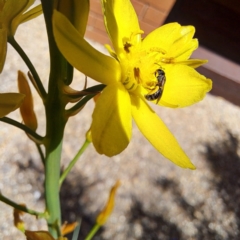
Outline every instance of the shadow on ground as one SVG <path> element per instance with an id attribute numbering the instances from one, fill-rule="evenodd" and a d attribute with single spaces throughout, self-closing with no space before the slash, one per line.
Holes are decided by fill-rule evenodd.
<path id="1" fill-rule="evenodd" d="M 169 191 L 176 205 L 181 208 L 192 222 L 197 230 L 196 235 L 189 239 L 194 239 L 203 240 L 201 239 L 213 240 L 235 240 L 240 239 L 240 234 L 238 229 L 240 229 L 240 159 L 238 153 L 239 141 L 237 137 L 228 130 L 226 130 L 225 137 L 219 141 L 213 143 L 204 143 L 205 151 L 204 156 L 210 167 L 216 181 L 211 182 L 211 188 L 217 190 L 218 197 L 222 199 L 224 204 L 224 209 L 222 217 L 222 221 L 227 221 L 227 215 L 223 215 L 230 212 L 233 213 L 237 227 L 225 231 L 225 237 L 211 227 L 211 221 L 205 216 L 206 212 L 206 207 L 204 201 L 193 206 L 182 195 L 177 181 L 166 178 L 159 178 L 154 184 L 158 186 L 161 192 Z M 143 208 L 143 204 L 137 199 L 132 206 L 128 220 L 130 225 L 139 224 L 141 225 L 141 237 L 135 238 L 133 239 L 144 240 L 179 240 L 188 239 L 183 235 L 181 230 L 178 225 L 174 224 L 166 219 L 160 213 L 150 212 Z M 198 218 L 197 212 L 200 212 L 202 217 Z"/>
<path id="2" fill-rule="evenodd" d="M 162 216 L 152 212 L 147 212 L 143 207 L 141 202 L 137 200 L 136 200 L 133 205 L 129 214 L 129 218 L 128 220 L 130 225 L 135 225 L 136 223 L 141 225 L 141 232 L 142 232 L 140 237 L 137 237 L 132 234 L 134 231 L 129 230 L 129 236 L 133 239 L 147 239 L 145 240 L 156 239 L 169 239 L 181 239 L 182 235 L 181 234 L 181 229 L 178 228 L 178 226 L 170 222 Z"/>
<path id="3" fill-rule="evenodd" d="M 151 187 L 162 194 L 167 192 L 171 196 L 171 200 L 187 217 L 194 225 L 196 232 L 191 238 L 186 237 L 179 225 L 164 217 L 163 213 L 157 211 L 153 212 L 143 207 L 144 201 L 150 201 L 149 196 L 144 199 L 137 199 L 137 196 L 133 196 L 134 200 L 130 210 L 126 215 L 127 219 L 128 227 L 126 234 L 130 239 L 143 240 L 179 240 L 192 239 L 200 240 L 204 239 L 211 240 L 235 240 L 240 239 L 240 171 L 239 144 L 239 139 L 230 131 L 226 130 L 224 137 L 220 140 L 213 143 L 204 143 L 205 150 L 204 155 L 213 177 L 210 184 L 212 189 L 217 193 L 218 197 L 222 200 L 224 208 L 220 214 L 223 222 L 229 212 L 234 216 L 235 226 L 225 229 L 225 233 L 221 235 L 216 229 L 210 227 L 212 221 L 206 215 L 206 204 L 205 200 L 193 206 L 182 194 L 180 184 L 176 179 L 164 178 L 160 178 L 153 182 Z M 72 173 L 63 184 L 61 191 L 62 213 L 64 221 L 73 222 L 81 219 L 81 228 L 79 238 L 83 240 L 94 224 L 96 213 L 89 214 L 87 200 L 85 205 L 82 204 L 81 199 L 85 198 L 91 186 L 88 186 L 83 176 L 78 173 Z M 35 176 L 35 181 L 40 179 L 42 183 L 42 171 L 29 160 L 28 164 L 18 164 L 19 169 L 26 172 L 33 169 L 36 173 L 38 177 Z M 138 236 L 134 235 L 134 225 L 140 226 L 142 233 Z M 98 233 L 94 239 L 106 239 L 102 236 L 105 230 L 103 227 Z M 71 240 L 71 235 L 66 236 Z M 116 234 L 114 239 L 119 239 Z M 198 216 L 200 212 L 201 217 Z"/>
<path id="4" fill-rule="evenodd" d="M 80 221 L 80 230 L 78 239 L 81 240 L 85 238 L 90 231 L 93 226 L 94 226 L 95 222 L 96 214 L 90 214 L 86 211 L 89 206 L 81 204 L 81 199 L 85 197 L 85 192 L 93 185 L 96 183 L 92 183 L 90 187 L 88 184 L 87 186 L 85 179 L 78 173 L 72 173 L 70 177 L 65 180 L 62 186 L 60 194 L 62 206 L 61 204 L 62 216 L 63 221 L 67 221 L 69 223 L 76 221 Z M 102 227 L 94 237 L 100 239 L 99 237 L 104 230 Z M 65 237 L 68 237 L 68 239 L 72 239 L 72 234 L 69 234 Z"/>
<path id="5" fill-rule="evenodd" d="M 79 173 L 72 171 L 70 175 L 66 179 L 63 183 L 61 188 L 60 195 L 61 200 L 62 222 L 66 222 L 71 223 L 77 221 L 81 221 L 81 226 L 78 240 L 79 239 L 84 239 L 94 225 L 96 216 L 96 213 L 90 214 L 87 210 L 89 206 L 81 204 L 81 200 L 86 197 L 86 191 L 88 191 L 91 186 L 95 184 L 87 185 L 84 177 Z M 36 201 L 40 202 L 44 201 L 44 190 L 43 186 L 44 182 L 44 171 L 43 166 L 39 163 L 36 164 L 32 159 L 27 159 L 18 163 L 17 161 L 17 165 L 19 172 L 24 173 L 25 176 L 27 176 L 27 183 L 32 185 L 34 187 L 34 191 L 38 191 L 40 196 Z M 104 229 L 105 228 L 101 228 L 95 236 L 100 236 Z M 72 234 L 69 234 L 65 237 L 68 237 L 68 239 L 72 239 Z"/>
<path id="6" fill-rule="evenodd" d="M 222 140 L 213 144 L 206 144 L 206 158 L 210 165 L 212 172 L 219 180 L 215 184 L 215 186 L 221 199 L 222 199 L 225 205 L 226 211 L 233 212 L 236 220 L 238 232 L 234 234 L 230 235 L 228 239 L 240 239 L 240 231 L 239 233 L 240 225 L 240 167 L 239 146 L 239 139 L 230 131 L 226 129 L 226 137 Z"/>

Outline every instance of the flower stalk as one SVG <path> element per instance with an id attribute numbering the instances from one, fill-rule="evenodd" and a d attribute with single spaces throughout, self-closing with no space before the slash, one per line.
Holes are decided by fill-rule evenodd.
<path id="1" fill-rule="evenodd" d="M 42 6 L 48 35 L 50 58 L 50 70 L 48 92 L 45 103 L 46 117 L 47 125 L 45 141 L 44 143 L 46 151 L 45 168 L 45 187 L 46 205 L 46 209 L 49 214 L 49 218 L 47 219 L 49 231 L 55 239 L 61 235 L 60 227 L 61 225 L 61 216 L 60 201 L 59 190 L 60 168 L 60 164 L 62 148 L 62 141 L 64 133 L 64 129 L 68 118 L 64 115 L 66 103 L 61 93 L 63 89 L 66 72 L 66 61 L 58 49 L 54 40 L 52 29 L 52 20 L 53 2 L 48 0 L 42 0 Z"/>
<path id="2" fill-rule="evenodd" d="M 11 200 L 6 197 L 0 192 L 0 201 L 1 201 L 9 205 L 10 206 L 11 206 L 15 209 L 17 209 L 21 211 L 29 214 L 34 215 L 39 218 L 47 218 L 48 216 L 49 215 L 45 212 L 40 212 L 30 209 L 25 206 L 18 204 L 15 202 Z"/>
<path id="3" fill-rule="evenodd" d="M 46 92 L 44 88 L 41 80 L 34 66 L 31 61 L 27 55 L 21 47 L 17 42 L 14 37 L 15 36 L 8 36 L 8 41 L 12 46 L 18 53 L 21 57 L 29 69 L 37 85 L 37 91 L 39 92 L 41 99 L 42 97 L 43 101 L 46 96 Z"/>
<path id="4" fill-rule="evenodd" d="M 82 154 L 84 152 L 91 142 L 86 139 L 84 143 L 75 156 L 69 164 L 67 168 L 65 169 L 60 178 L 59 183 L 59 187 L 60 189 L 63 182 L 67 176 L 78 160 Z"/>
<path id="5" fill-rule="evenodd" d="M 43 143 L 44 138 L 31 129 L 25 125 L 15 120 L 8 117 L 2 117 L 1 119 L 0 117 L 0 121 L 7 123 L 20 129 L 26 132 L 26 133 L 34 142 L 39 144 Z"/>

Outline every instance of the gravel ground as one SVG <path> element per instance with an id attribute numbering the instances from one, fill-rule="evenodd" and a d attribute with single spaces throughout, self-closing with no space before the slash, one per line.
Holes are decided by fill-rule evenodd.
<path id="1" fill-rule="evenodd" d="M 240 178 L 240 149 L 239 145 L 240 135 L 239 121 L 240 117 L 240 112 L 239 108 L 218 97 L 207 95 L 203 101 L 191 107 L 176 110 L 152 106 L 174 134 L 198 169 L 194 171 L 181 169 L 162 157 L 147 141 L 134 125 L 133 130 L 133 138 L 127 149 L 121 154 L 110 159 L 97 154 L 92 146 L 87 149 L 63 185 L 61 193 L 64 220 L 73 221 L 82 218 L 81 240 L 92 225 L 97 214 L 103 206 L 106 200 L 110 189 L 117 179 L 121 180 L 122 184 L 117 193 L 114 212 L 107 223 L 95 239 L 114 239 L 118 240 L 133 239 L 189 240 L 198 239 L 216 240 L 240 239 Z M 29 207 L 40 211 L 44 210 L 43 193 L 42 185 L 44 180 L 42 165 L 34 145 L 28 139 L 24 132 L 0 122 L 0 157 L 0 189 L 3 194 L 19 203 L 24 203 Z M 44 32 L 43 19 L 39 18 L 19 28 L 16 38 L 30 56 L 42 79 L 47 79 L 48 73 L 48 63 L 45 59 L 48 55 Z M 66 166 L 84 141 L 84 134 L 90 125 L 93 106 L 91 101 L 80 114 L 70 120 L 66 130 L 62 161 L 62 165 Z M 1 81 L 1 92 L 10 91 L 16 91 L 16 70 L 28 71 L 25 66 L 9 45 L 6 66 L 0 77 Z M 21 233 L 13 227 L 12 209 L 0 202 L 0 239 L 9 240 L 15 239 L 22 240 L 26 238 Z M 45 222 L 26 215 L 27 228 L 32 230 L 46 229 Z M 39 133 L 44 133 L 44 115 L 40 100 L 36 96 L 35 107 L 39 122 Z M 75 87 L 81 89 L 84 76 L 76 71 L 74 83 Z M 21 121 L 18 111 L 8 115 Z M 96 48 L 103 51 L 103 47 L 93 42 Z"/>

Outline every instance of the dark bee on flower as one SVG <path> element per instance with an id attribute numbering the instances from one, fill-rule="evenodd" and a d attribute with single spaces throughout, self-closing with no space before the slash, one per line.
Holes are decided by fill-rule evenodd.
<path id="1" fill-rule="evenodd" d="M 145 95 L 145 97 L 148 101 L 152 101 L 157 100 L 156 103 L 157 104 L 161 98 L 163 91 L 166 80 L 165 72 L 161 69 L 157 69 L 155 73 L 156 79 L 157 77 L 157 82 L 155 86 L 156 87 L 158 87 L 158 90 L 152 94 L 149 94 Z"/>

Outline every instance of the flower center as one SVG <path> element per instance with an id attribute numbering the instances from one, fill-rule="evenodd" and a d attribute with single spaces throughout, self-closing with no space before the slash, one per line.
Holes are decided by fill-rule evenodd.
<path id="1" fill-rule="evenodd" d="M 143 88 L 145 94 L 157 92 L 159 88 L 158 74 L 157 70 L 163 68 L 159 63 L 159 54 L 163 54 L 162 53 L 153 49 L 148 50 L 142 49 L 141 42 L 135 46 L 129 42 L 125 42 L 124 47 L 125 52 L 124 54 L 124 58 L 121 59 L 120 62 L 122 69 L 122 83 L 129 92 L 133 92 L 139 87 Z"/>

